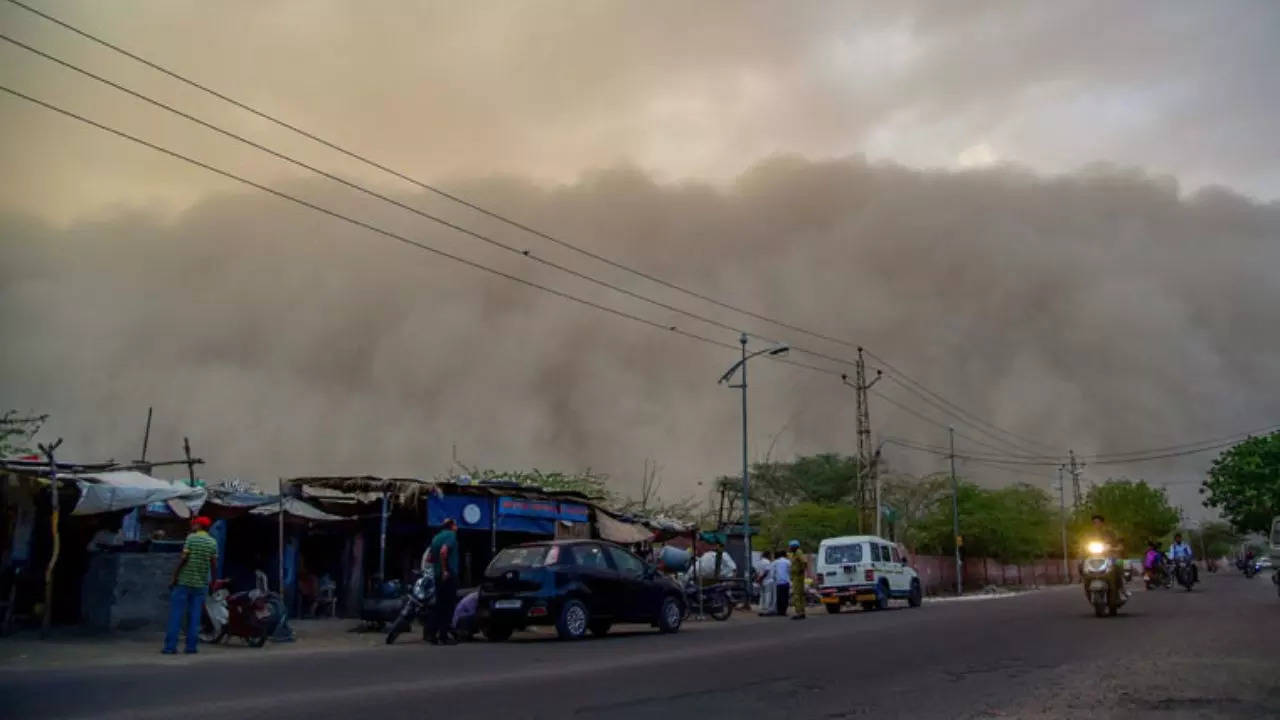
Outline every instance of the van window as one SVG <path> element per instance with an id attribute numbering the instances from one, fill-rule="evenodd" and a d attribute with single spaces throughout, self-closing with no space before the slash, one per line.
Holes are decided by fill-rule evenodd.
<path id="1" fill-rule="evenodd" d="M 856 544 L 838 545 L 830 545 L 825 548 L 823 560 L 826 565 L 838 565 L 860 563 L 863 558 L 863 547 L 861 543 Z"/>
<path id="2" fill-rule="evenodd" d="M 891 558 L 888 546 L 877 544 L 875 546 L 878 550 L 878 560 L 882 562 L 888 562 Z"/>
<path id="3" fill-rule="evenodd" d="M 892 548 L 892 562 L 897 563 L 901 563 L 902 559 L 899 551 L 896 546 Z"/>

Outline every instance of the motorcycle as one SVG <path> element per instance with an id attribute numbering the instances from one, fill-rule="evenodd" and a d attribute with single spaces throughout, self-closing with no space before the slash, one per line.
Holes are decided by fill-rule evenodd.
<path id="1" fill-rule="evenodd" d="M 1174 561 L 1173 575 L 1182 586 L 1189 592 L 1195 582 L 1194 569 L 1190 561 L 1183 559 L 1179 559 Z"/>
<path id="2" fill-rule="evenodd" d="M 1146 590 L 1150 590 L 1164 588 L 1170 588 L 1172 585 L 1172 576 L 1168 569 L 1165 565 L 1161 564 L 1149 569 L 1144 569 L 1143 578 Z"/>
<path id="3" fill-rule="evenodd" d="M 1106 544 L 1095 540 L 1086 544 L 1087 556 L 1081 564 L 1082 584 L 1086 597 L 1093 606 L 1097 617 L 1114 616 L 1119 608 L 1125 603 L 1126 599 L 1114 579 L 1114 569 L 1116 560 L 1108 556 L 1109 549 Z"/>
<path id="4" fill-rule="evenodd" d="M 686 599 L 684 605 L 686 619 L 692 611 L 704 612 L 717 621 L 725 621 L 729 619 L 733 610 L 733 602 L 728 588 L 725 583 L 717 583 L 701 587 L 691 579 L 686 582 L 684 589 Z"/>
<path id="5" fill-rule="evenodd" d="M 228 580 L 220 579 L 213 582 L 203 608 L 199 635 L 201 642 L 215 644 L 230 636 L 243 638 L 250 647 L 261 648 L 283 618 L 283 604 L 276 593 L 255 590 L 230 593 Z"/>
<path id="6" fill-rule="evenodd" d="M 435 582 L 432 572 L 424 572 L 409 586 L 409 591 L 405 594 L 400 612 L 392 624 L 386 636 L 386 644 L 393 644 L 399 635 L 410 629 L 415 618 L 420 622 L 423 628 L 424 641 L 427 637 L 429 616 L 435 600 Z"/>

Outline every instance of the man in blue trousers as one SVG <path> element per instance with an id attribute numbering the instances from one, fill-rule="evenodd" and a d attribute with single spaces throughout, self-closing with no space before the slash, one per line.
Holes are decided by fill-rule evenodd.
<path id="1" fill-rule="evenodd" d="M 193 518 L 190 532 L 186 539 L 179 564 L 175 569 L 170 588 L 170 609 L 163 649 L 163 654 L 176 654 L 179 631 L 183 626 L 183 616 L 186 615 L 186 632 L 185 653 L 194 655 L 198 650 L 198 637 L 204 601 L 215 569 L 218 553 L 217 543 L 208 532 L 211 522 L 208 517 L 198 516 Z"/>

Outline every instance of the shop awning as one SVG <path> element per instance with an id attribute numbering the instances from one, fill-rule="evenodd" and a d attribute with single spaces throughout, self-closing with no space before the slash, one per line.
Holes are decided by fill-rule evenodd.
<path id="1" fill-rule="evenodd" d="M 311 521 L 321 522 L 340 521 L 347 519 L 341 516 L 331 514 L 317 508 L 297 498 L 291 497 L 284 497 L 284 510 L 287 515 Z M 280 502 L 272 502 L 254 508 L 249 512 L 255 515 L 278 515 L 280 511 Z"/>
<path id="2" fill-rule="evenodd" d="M 172 507 L 175 503 L 170 501 L 180 501 L 192 510 L 198 510 L 206 498 L 206 491 L 202 488 L 152 477 L 136 471 L 126 470 L 64 476 L 60 476 L 60 480 L 75 481 L 81 495 L 71 515 L 90 515 L 130 509 L 156 503 L 168 503 Z"/>
<path id="3" fill-rule="evenodd" d="M 602 511 L 597 510 L 595 514 L 597 530 L 601 538 L 623 545 L 629 545 L 650 540 L 654 534 L 644 526 L 621 521 L 614 518 Z"/>

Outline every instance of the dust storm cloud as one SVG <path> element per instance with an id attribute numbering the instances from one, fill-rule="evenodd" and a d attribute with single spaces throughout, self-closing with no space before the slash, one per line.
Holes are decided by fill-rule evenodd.
<path id="1" fill-rule="evenodd" d="M 1 218 L 0 324 L 7 330 L 2 369 L 9 406 L 48 410 L 75 457 L 125 459 L 136 453 L 147 405 L 157 407 L 156 453 L 174 452 L 186 434 L 210 461 L 209 474 L 264 479 L 311 472 L 433 475 L 448 470 L 454 445 L 465 462 L 497 467 L 592 468 L 611 474 L 625 493 L 648 456 L 663 464 L 667 495 L 699 494 L 697 483 L 736 467 L 738 398 L 714 382 L 735 354 L 502 281 L 272 198 L 228 188 L 171 220 L 135 210 L 61 226 L 10 212 Z M 618 167 L 586 173 L 575 182 L 549 188 L 508 176 L 454 182 L 463 195 L 569 240 L 723 299 L 864 344 L 953 401 L 1004 427 L 1087 454 L 1157 446 L 1269 423 L 1280 408 L 1273 394 L 1258 391 L 1280 381 L 1280 341 L 1272 330 L 1280 296 L 1280 209 L 1216 188 L 1184 195 L 1173 180 L 1106 165 L 1050 177 L 1010 166 L 967 172 L 930 172 L 850 158 L 823 162 L 779 156 L 756 164 L 727 186 L 657 182 L 639 169 Z M 852 448 L 852 397 L 830 376 L 758 360 L 752 367 L 752 439 L 758 456 L 773 442 L 774 455 Z M 480 245 L 409 214 L 361 200 L 317 182 L 293 183 L 289 191 L 533 280 L 652 319 L 733 343 L 735 335 L 619 296 Z M 691 301 L 428 197 L 405 195 L 405 200 L 547 257 L 748 329 L 836 355 L 849 350 Z M 876 433 L 940 443 L 940 431 L 872 398 Z M 1117 470 L 1159 479 L 1204 467 L 1203 456 L 1164 467 Z M 928 412 L 915 398 L 887 382 L 877 389 Z M 929 469 L 933 460 L 899 454 L 894 464 Z M 794 359 L 846 369 L 796 353 Z"/>

